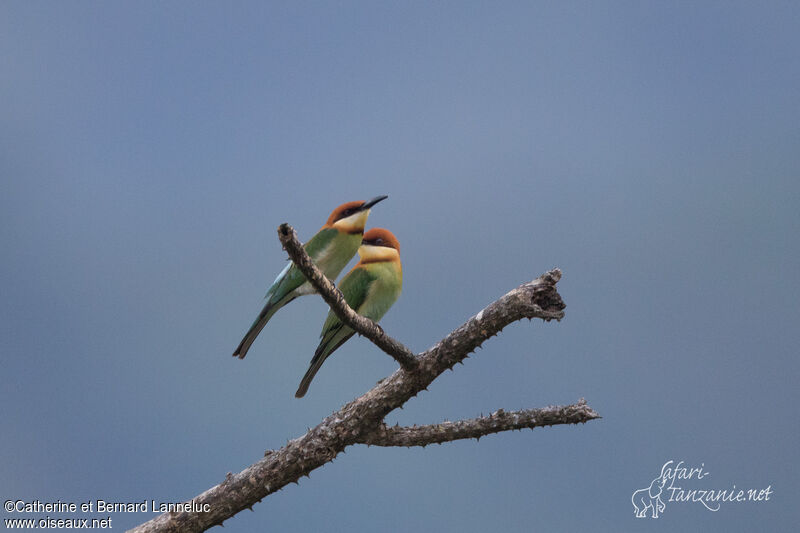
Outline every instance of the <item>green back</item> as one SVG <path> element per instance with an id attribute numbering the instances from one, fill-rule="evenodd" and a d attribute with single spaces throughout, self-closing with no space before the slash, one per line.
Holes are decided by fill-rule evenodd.
<path id="1" fill-rule="evenodd" d="M 362 234 L 344 234 L 333 228 L 324 228 L 317 233 L 304 245 L 304 249 L 324 274 L 330 279 L 335 279 L 350 260 L 355 254 L 362 238 Z M 268 301 L 277 302 L 285 298 L 293 291 L 301 286 L 306 280 L 303 273 L 291 262 L 278 276 L 267 292 Z"/>

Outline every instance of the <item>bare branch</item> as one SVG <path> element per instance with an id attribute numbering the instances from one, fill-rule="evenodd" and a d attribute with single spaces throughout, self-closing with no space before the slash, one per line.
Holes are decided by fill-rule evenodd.
<path id="1" fill-rule="evenodd" d="M 296 233 L 290 225 L 284 223 L 279 226 L 278 231 L 280 241 L 290 257 L 311 284 L 328 304 L 335 314 L 348 326 L 361 335 L 365 336 L 383 351 L 392 357 L 406 370 L 413 370 L 417 364 L 414 354 L 406 346 L 389 336 L 373 321 L 356 313 L 346 302 L 341 292 L 335 286 L 316 266 L 306 252 L 297 238 Z"/>
<path id="2" fill-rule="evenodd" d="M 478 418 L 429 425 L 406 427 L 382 425 L 372 433 L 366 435 L 359 441 L 363 444 L 381 446 L 425 446 L 429 444 L 448 442 L 461 439 L 479 438 L 486 435 L 505 431 L 565 424 L 578 424 L 601 417 L 582 399 L 576 404 L 506 412 L 501 409 L 486 417 L 482 416 Z"/>
<path id="3" fill-rule="evenodd" d="M 289 442 L 279 450 L 267 452 L 266 456 L 237 474 L 229 474 L 222 483 L 195 497 L 190 510 L 162 514 L 132 530 L 136 532 L 187 531 L 203 531 L 252 506 L 265 497 L 332 460 L 349 445 L 366 442 L 381 429 L 385 416 L 415 396 L 446 370 L 461 361 L 486 340 L 500 331 L 507 325 L 522 318 L 540 318 L 546 321 L 563 318 L 564 304 L 555 287 L 562 274 L 557 268 L 511 291 L 485 308 L 434 346 L 417 356 L 417 368 L 411 371 L 398 369 L 358 399 L 352 401 L 327 417 L 318 425 L 302 436 Z M 338 289 L 320 292 L 332 307 L 346 316 L 353 311 L 342 304 Z M 375 324 L 362 324 L 366 336 L 381 348 L 391 339 L 381 332 L 366 328 Z M 586 405 L 577 404 L 575 416 L 583 410 L 586 421 L 598 415 Z M 328 281 L 314 269 L 308 269 L 318 288 Z M 287 234 L 286 243 L 296 241 L 289 225 L 282 225 L 278 233 Z M 504 420 L 504 416 L 497 413 L 487 419 L 490 425 Z M 554 419 L 539 413 L 544 424 Z M 296 260 L 303 261 L 303 255 L 298 254 Z"/>

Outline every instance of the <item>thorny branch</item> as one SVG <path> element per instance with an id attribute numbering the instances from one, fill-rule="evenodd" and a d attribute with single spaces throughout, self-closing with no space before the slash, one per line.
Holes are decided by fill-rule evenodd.
<path id="1" fill-rule="evenodd" d="M 388 428 L 382 423 L 388 414 L 428 387 L 434 379 L 464 359 L 486 340 L 500 332 L 505 326 L 523 318 L 539 318 L 545 321 L 561 320 L 565 306 L 556 288 L 562 272 L 556 268 L 514 289 L 486 307 L 435 345 L 415 357 L 403 345 L 384 334 L 376 324 L 355 314 L 344 302 L 340 292 L 314 268 L 303 268 L 313 265 L 288 224 L 279 227 L 281 241 L 304 273 L 313 277 L 312 282 L 339 317 L 388 353 L 413 358 L 416 363 L 411 371 L 401 367 L 362 396 L 352 401 L 324 419 L 315 427 L 278 450 L 268 450 L 264 457 L 237 474 L 228 474 L 224 481 L 190 500 L 194 509 L 163 514 L 131 530 L 135 532 L 199 532 L 219 524 L 271 494 L 332 460 L 348 446 L 363 443 L 382 445 L 420 445 L 481 436 L 493 432 L 545 425 L 574 424 L 600 417 L 583 400 L 575 405 L 506 413 L 499 411 L 485 418 L 410 428 Z M 208 512 L 194 510 L 208 505 Z"/>
<path id="2" fill-rule="evenodd" d="M 362 444 L 381 446 L 425 446 L 429 444 L 448 442 L 461 439 L 479 438 L 483 436 L 504 431 L 550 426 L 554 425 L 583 423 L 601 417 L 582 399 L 576 404 L 506 412 L 502 408 L 488 416 L 452 422 L 448 421 L 437 424 L 407 427 L 396 426 L 390 427 L 383 424 L 373 432 L 364 436 L 360 441 Z"/>

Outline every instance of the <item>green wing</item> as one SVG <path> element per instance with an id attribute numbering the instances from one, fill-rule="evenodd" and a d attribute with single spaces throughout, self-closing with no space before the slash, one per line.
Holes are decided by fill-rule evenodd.
<path id="1" fill-rule="evenodd" d="M 296 289 L 306 281 L 304 275 L 291 261 L 277 277 L 266 293 L 266 298 L 271 302 L 275 303 L 284 298 L 287 294 Z M 338 234 L 338 230 L 331 228 L 321 230 L 316 234 L 304 245 L 304 249 L 312 259 L 316 261 L 320 252 L 326 248 L 333 239 Z"/>
<path id="2" fill-rule="evenodd" d="M 339 288 L 349 306 L 357 312 L 366 299 L 371 283 L 377 278 L 364 268 L 352 269 L 340 282 Z M 321 345 L 326 343 L 333 333 L 344 326 L 334 312 L 330 311 L 321 331 L 320 336 L 322 338 Z"/>
<path id="3" fill-rule="evenodd" d="M 304 274 L 290 261 L 278 275 L 266 294 L 266 303 L 235 351 L 233 355 L 243 359 L 260 332 L 275 313 L 284 306 L 300 295 L 293 292 L 306 281 Z M 330 228 L 322 230 L 312 237 L 304 247 L 307 253 L 316 261 L 326 247 L 338 233 L 337 229 Z"/>
<path id="4" fill-rule="evenodd" d="M 310 239 L 304 246 L 305 250 L 311 258 L 316 260 L 319 253 L 328 246 L 333 239 L 340 233 L 336 228 L 326 228 L 321 230 Z"/>
<path id="5" fill-rule="evenodd" d="M 354 331 L 342 323 L 333 311 L 330 311 L 322 329 L 321 335 L 322 339 L 311 361 L 310 366 L 303 378 L 296 393 L 296 397 L 303 397 L 307 391 L 311 381 L 327 357 L 353 335 Z M 339 287 L 348 305 L 356 311 L 362 306 L 369 292 L 370 286 L 376 278 L 364 268 L 357 268 L 348 273 L 342 280 Z"/>

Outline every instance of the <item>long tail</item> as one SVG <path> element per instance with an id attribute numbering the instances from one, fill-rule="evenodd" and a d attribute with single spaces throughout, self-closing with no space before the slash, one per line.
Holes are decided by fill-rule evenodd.
<path id="1" fill-rule="evenodd" d="M 311 382 L 318 371 L 328 356 L 350 338 L 354 333 L 351 329 L 348 335 L 339 338 L 333 337 L 328 342 L 324 342 L 319 345 L 311 361 L 309 368 L 303 377 L 295 394 L 295 398 L 302 398 L 307 392 Z M 332 348 L 330 346 L 330 341 L 336 341 Z"/>
<path id="2" fill-rule="evenodd" d="M 287 299 L 275 301 L 269 300 L 264 307 L 232 355 L 244 359 L 251 346 L 261 331 L 274 314 L 282 307 L 294 299 L 293 297 Z"/>
<path id="3" fill-rule="evenodd" d="M 321 367 L 326 358 L 322 357 L 317 358 L 315 355 L 309 368 L 303 377 L 295 394 L 295 398 L 302 398 L 307 392 L 311 382 L 318 371 Z"/>

